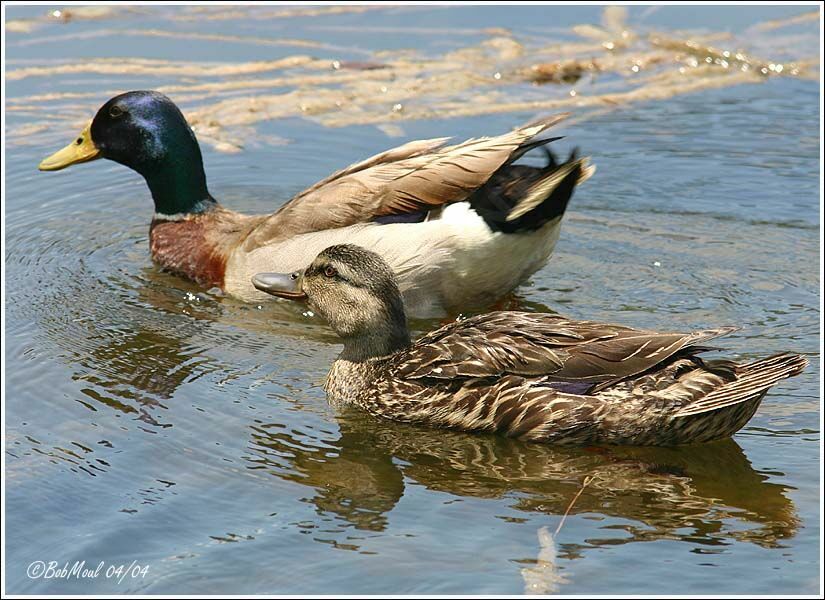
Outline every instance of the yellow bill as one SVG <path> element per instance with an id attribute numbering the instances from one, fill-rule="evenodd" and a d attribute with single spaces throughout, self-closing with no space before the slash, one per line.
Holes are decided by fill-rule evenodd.
<path id="1" fill-rule="evenodd" d="M 90 131 L 91 122 L 89 123 L 74 141 L 62 149 L 43 160 L 38 167 L 40 171 L 56 171 L 77 163 L 86 162 L 100 158 L 100 152 L 95 145 L 92 139 Z"/>

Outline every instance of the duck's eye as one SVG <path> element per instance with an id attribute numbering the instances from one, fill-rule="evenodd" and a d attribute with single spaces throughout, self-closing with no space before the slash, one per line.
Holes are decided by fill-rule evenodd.
<path id="1" fill-rule="evenodd" d="M 115 105 L 111 106 L 113 107 L 110 107 L 109 113 L 111 117 L 115 118 L 120 117 L 123 113 L 124 112 L 119 106 Z"/>
<path id="2" fill-rule="evenodd" d="M 326 266 L 324 269 L 324 275 L 329 278 L 334 278 L 337 274 L 337 272 L 335 268 L 331 266 Z"/>

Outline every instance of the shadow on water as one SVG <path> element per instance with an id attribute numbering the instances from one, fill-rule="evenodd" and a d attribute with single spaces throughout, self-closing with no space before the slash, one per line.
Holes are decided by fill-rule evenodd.
<path id="1" fill-rule="evenodd" d="M 755 470 L 737 443 L 732 440 L 681 448 L 638 448 L 596 447 L 577 449 L 525 443 L 488 435 L 472 435 L 385 422 L 346 410 L 339 418 L 340 435 L 335 439 L 309 440 L 277 423 L 250 425 L 248 468 L 308 486 L 313 494 L 309 500 L 321 515 L 333 516 L 358 530 L 385 531 L 390 513 L 405 493 L 407 487 L 416 485 L 461 497 L 506 498 L 512 508 L 527 513 L 562 515 L 587 478 L 593 478 L 572 507 L 571 514 L 596 514 L 630 520 L 637 524 L 605 526 L 605 537 L 586 540 L 589 546 L 613 545 L 665 539 L 680 539 L 702 547 L 725 546 L 736 540 L 752 542 L 765 547 L 777 547 L 796 532 L 799 523 L 793 504 L 787 497 L 787 486 L 768 482 L 768 477 Z M 576 554 L 576 548 L 568 545 L 566 552 Z"/>

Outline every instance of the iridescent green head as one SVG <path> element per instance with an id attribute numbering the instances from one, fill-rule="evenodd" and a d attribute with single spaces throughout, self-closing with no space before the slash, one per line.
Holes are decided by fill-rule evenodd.
<path id="1" fill-rule="evenodd" d="M 202 212 L 216 204 L 208 192 L 201 153 L 196 137 L 178 107 L 165 95 L 151 91 L 132 91 L 113 97 L 100 108 L 92 121 L 71 144 L 41 162 L 38 168 L 45 171 L 59 170 L 78 163 L 104 158 L 123 164 L 141 174 L 149 185 L 155 204 L 156 212 L 166 215 Z"/>

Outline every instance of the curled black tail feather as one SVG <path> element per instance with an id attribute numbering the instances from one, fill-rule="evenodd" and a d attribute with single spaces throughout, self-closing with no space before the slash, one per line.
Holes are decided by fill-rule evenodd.
<path id="1" fill-rule="evenodd" d="M 543 149 L 545 153 L 547 160 L 547 166 L 546 168 L 550 169 L 554 169 L 558 166 L 558 162 L 555 156 L 551 150 L 546 146 L 544 146 Z"/>
<path id="2" fill-rule="evenodd" d="M 484 185 L 469 198 L 472 207 L 494 232 L 515 233 L 534 231 L 564 214 L 576 186 L 588 178 L 595 169 L 587 164 L 587 159 L 577 159 L 577 150 L 573 151 L 568 159 L 561 163 L 546 145 L 559 138 L 550 138 L 539 140 L 531 140 L 516 152 L 516 159 L 533 148 L 543 147 L 547 158 L 547 166 L 539 167 L 507 163 Z"/>

